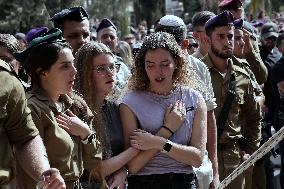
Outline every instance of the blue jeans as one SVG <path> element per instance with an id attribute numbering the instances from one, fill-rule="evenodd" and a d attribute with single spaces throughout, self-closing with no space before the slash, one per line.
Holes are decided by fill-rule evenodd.
<path id="1" fill-rule="evenodd" d="M 196 189 L 196 178 L 195 174 L 191 173 L 192 174 L 178 173 L 167 173 L 165 174 L 142 175 L 135 175 L 128 177 L 128 189 Z"/>

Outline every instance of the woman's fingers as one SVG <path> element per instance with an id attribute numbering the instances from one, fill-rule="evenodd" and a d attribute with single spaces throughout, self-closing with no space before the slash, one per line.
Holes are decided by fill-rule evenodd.
<path id="1" fill-rule="evenodd" d="M 63 113 L 58 114 L 66 119 L 69 119 L 70 117 L 64 113 Z"/>
<path id="2" fill-rule="evenodd" d="M 134 139 L 132 140 L 139 138 L 135 135 L 130 135 L 130 139 Z"/>
<path id="3" fill-rule="evenodd" d="M 62 124 L 58 123 L 58 126 L 67 131 L 68 130 L 70 130 L 69 127 L 66 126 Z"/>
<path id="4" fill-rule="evenodd" d="M 177 112 L 179 109 L 179 105 L 180 101 L 178 100 L 177 100 L 173 108 L 173 111 Z"/>
<path id="5" fill-rule="evenodd" d="M 72 117 L 76 117 L 77 116 L 73 114 L 73 112 L 68 109 L 67 111 L 66 111 L 68 115 Z"/>
<path id="6" fill-rule="evenodd" d="M 68 120 L 59 119 L 61 118 L 56 117 L 56 120 L 58 124 L 68 125 L 67 124 L 66 120 L 67 121 Z"/>
<path id="7" fill-rule="evenodd" d="M 136 142 L 138 141 L 135 140 L 130 140 L 130 142 L 131 146 L 137 149 L 140 149 L 140 144 Z"/>
<path id="8" fill-rule="evenodd" d="M 169 104 L 171 105 L 167 108 L 166 112 L 166 116 L 167 115 L 171 112 L 173 108 L 173 104 Z"/>
<path id="9" fill-rule="evenodd" d="M 64 114 L 59 114 L 55 116 L 57 117 L 55 118 L 57 118 L 67 123 L 70 118 L 65 116 Z"/>

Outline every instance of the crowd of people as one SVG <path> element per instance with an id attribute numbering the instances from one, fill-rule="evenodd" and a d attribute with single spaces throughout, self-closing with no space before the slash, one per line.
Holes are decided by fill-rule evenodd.
<path id="1" fill-rule="evenodd" d="M 163 15 L 151 29 L 147 29 L 147 23 L 143 22 L 135 29 L 131 26 L 128 34 L 119 38 L 119 29 L 110 19 L 104 18 L 94 25 L 84 7 L 75 7 L 64 9 L 52 16 L 53 28 L 41 27 L 33 28 L 25 34 L 0 34 L 0 81 L 2 85 L 0 92 L 0 189 L 29 189 L 33 188 L 66 189 L 217 189 L 221 181 L 236 169 L 270 137 L 272 127 L 277 131 L 284 125 L 284 21 L 282 13 L 275 13 L 271 19 L 262 12 L 255 20 L 252 15 L 245 14 L 242 0 L 223 0 L 218 4 L 219 12 L 201 11 L 195 13 L 190 24 L 186 25 L 182 19 L 173 15 Z M 231 189 L 272 189 L 276 187 L 273 176 L 274 166 L 270 159 L 272 151 L 233 180 L 226 188 Z M 281 156 L 280 186 L 284 189 L 284 142 L 280 142 L 278 151 Z"/>

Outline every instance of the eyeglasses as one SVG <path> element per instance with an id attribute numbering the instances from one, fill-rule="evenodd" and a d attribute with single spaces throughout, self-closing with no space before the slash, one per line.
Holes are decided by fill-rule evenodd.
<path id="1" fill-rule="evenodd" d="M 109 72 L 114 73 L 118 71 L 120 67 L 121 64 L 111 64 L 113 65 L 105 66 L 99 66 L 93 69 L 94 71 L 95 69 L 97 73 L 102 74 L 107 74 Z"/>
<path id="2" fill-rule="evenodd" d="M 188 45 L 188 49 L 194 48 L 198 48 L 198 44 L 197 43 L 193 43 Z"/>

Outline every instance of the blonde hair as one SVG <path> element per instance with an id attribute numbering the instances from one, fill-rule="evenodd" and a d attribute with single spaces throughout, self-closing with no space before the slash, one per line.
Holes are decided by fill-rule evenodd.
<path id="1" fill-rule="evenodd" d="M 77 73 L 76 80 L 75 88 L 84 98 L 87 103 L 91 108 L 93 111 L 94 109 L 93 105 L 95 94 L 95 89 L 93 79 L 93 66 L 92 62 L 95 57 L 101 54 L 108 54 L 115 58 L 111 51 L 107 46 L 102 43 L 92 41 L 85 44 L 80 48 L 76 54 L 75 60 L 75 64 L 78 71 Z"/>
<path id="2" fill-rule="evenodd" d="M 185 54 L 181 48 L 177 43 L 175 39 L 171 34 L 164 32 L 156 32 L 158 33 L 153 33 L 145 38 L 140 50 L 135 58 L 135 65 L 133 70 L 133 74 L 129 82 L 129 89 L 134 90 L 147 90 L 149 86 L 149 82 L 150 82 L 145 69 L 145 57 L 146 53 L 150 50 L 154 50 L 160 48 L 166 49 L 170 53 L 174 60 L 176 64 L 176 68 L 173 74 L 173 86 L 180 85 L 187 86 L 200 91 L 204 90 L 200 81 L 192 66 L 188 63 L 187 59 L 187 55 Z"/>
<path id="3" fill-rule="evenodd" d="M 121 41 L 119 42 L 118 43 L 116 48 L 116 52 L 120 54 L 119 55 L 123 60 L 124 63 L 130 68 L 131 68 L 133 64 L 133 60 L 131 48 L 129 44 L 125 41 Z"/>
<path id="4" fill-rule="evenodd" d="M 76 81 L 76 86 L 75 84 L 76 89 L 83 97 L 86 102 L 94 113 L 94 128 L 96 131 L 104 149 L 103 150 L 103 157 L 110 157 L 111 151 L 110 142 L 106 134 L 105 121 L 103 118 L 102 112 L 95 112 L 95 103 L 94 105 L 96 93 L 93 78 L 93 59 L 97 56 L 103 54 L 111 55 L 114 59 L 115 58 L 110 49 L 106 45 L 96 42 L 92 41 L 83 45 L 78 51 L 76 55 L 75 62 L 78 71 Z"/>

